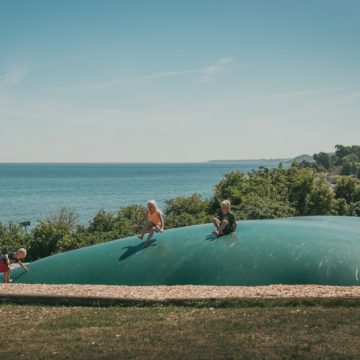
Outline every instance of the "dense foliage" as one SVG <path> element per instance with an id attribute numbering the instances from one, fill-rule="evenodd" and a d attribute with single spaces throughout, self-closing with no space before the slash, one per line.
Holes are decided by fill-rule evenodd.
<path id="1" fill-rule="evenodd" d="M 248 174 L 233 172 L 225 174 L 223 179 L 215 186 L 213 197 L 207 201 L 197 194 L 187 197 L 179 197 L 165 201 L 164 215 L 166 228 L 178 227 L 211 222 L 212 218 L 217 215 L 221 200 L 226 199 L 231 201 L 233 211 L 237 219 L 268 219 L 293 216 L 316 215 L 343 215 L 360 216 L 360 188 L 359 171 L 353 175 L 354 170 L 359 168 L 360 146 L 348 147 L 337 145 L 335 154 L 331 155 L 323 153 L 314 154 L 315 163 L 300 164 L 294 163 L 288 168 L 280 166 L 274 169 L 260 168 Z M 78 215 L 70 209 L 62 209 L 45 220 L 41 219 L 33 229 L 27 234 L 19 224 L 0 224 L 0 253 L 11 251 L 24 246 L 29 251 L 28 260 L 33 260 L 60 252 L 121 238 L 139 233 L 142 227 L 146 212 L 146 207 L 138 205 L 130 205 L 120 209 L 116 214 L 100 210 L 86 226 L 78 224 Z M 352 175 L 341 175 L 349 162 Z M 329 178 L 329 173 L 324 170 L 335 170 L 340 174 Z"/>
<path id="2" fill-rule="evenodd" d="M 305 161 L 301 164 L 305 167 L 311 167 L 319 171 L 325 171 L 332 175 L 342 175 L 346 176 L 351 175 L 360 178 L 360 146 L 356 145 L 351 146 L 335 145 L 335 153 L 328 153 L 322 152 L 313 155 L 314 162 L 309 162 Z"/>

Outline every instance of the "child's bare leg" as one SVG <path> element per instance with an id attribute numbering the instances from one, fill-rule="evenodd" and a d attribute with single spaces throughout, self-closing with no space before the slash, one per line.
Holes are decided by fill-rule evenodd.
<path id="1" fill-rule="evenodd" d="M 228 224 L 228 221 L 227 220 L 223 220 L 221 223 L 221 224 L 218 230 L 218 234 L 222 234 L 224 229 L 225 229 Z"/>
<path id="2" fill-rule="evenodd" d="M 155 231 L 155 227 L 151 227 L 149 230 L 148 236 L 145 242 L 146 244 L 149 243 Z"/>
<path id="3" fill-rule="evenodd" d="M 214 218 L 212 222 L 213 222 L 213 223 L 217 230 L 218 229 L 220 228 L 220 223 L 219 219 L 215 218 Z"/>
<path id="4" fill-rule="evenodd" d="M 148 233 L 148 231 L 150 227 L 150 223 L 147 221 L 144 226 L 143 230 L 140 236 L 137 236 L 141 239 L 143 239 L 144 236 L 147 231 Z"/>
<path id="5" fill-rule="evenodd" d="M 10 272 L 5 272 L 3 275 L 3 282 L 5 283 L 9 283 L 10 281 Z"/>

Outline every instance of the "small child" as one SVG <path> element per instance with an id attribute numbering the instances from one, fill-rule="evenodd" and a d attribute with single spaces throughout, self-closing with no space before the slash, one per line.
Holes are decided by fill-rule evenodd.
<path id="1" fill-rule="evenodd" d="M 25 271 L 29 271 L 29 269 L 20 261 L 26 257 L 26 251 L 24 248 L 20 248 L 15 252 L 11 252 L 2 256 L 0 256 L 0 274 L 2 271 L 3 275 L 3 282 L 5 283 L 9 283 L 10 281 L 10 269 L 9 265 L 13 263 L 18 263 Z"/>
<path id="2" fill-rule="evenodd" d="M 226 235 L 232 233 L 236 231 L 237 225 L 234 215 L 230 212 L 230 201 L 226 200 L 225 200 L 220 203 L 221 211 L 220 219 L 215 218 L 213 219 L 213 223 L 216 228 L 213 233 L 217 236 Z"/>
<path id="3" fill-rule="evenodd" d="M 163 232 L 164 230 L 164 220 L 162 212 L 159 208 L 155 200 L 150 200 L 147 202 L 147 206 L 148 210 L 145 214 L 144 218 L 145 224 L 142 232 L 139 238 L 142 240 L 146 232 L 148 232 L 148 236 L 145 242 L 145 245 L 147 245 L 151 239 L 155 231 L 156 232 Z"/>

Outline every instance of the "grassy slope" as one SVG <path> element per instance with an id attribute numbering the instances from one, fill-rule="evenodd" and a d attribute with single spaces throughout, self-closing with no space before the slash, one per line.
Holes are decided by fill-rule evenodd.
<path id="1" fill-rule="evenodd" d="M 360 359 L 360 307 L 298 307 L 208 308 L 163 306 L 145 307 L 115 307 L 103 308 L 0 305 L 0 359 L 73 359 L 135 359 L 224 359 Z"/>

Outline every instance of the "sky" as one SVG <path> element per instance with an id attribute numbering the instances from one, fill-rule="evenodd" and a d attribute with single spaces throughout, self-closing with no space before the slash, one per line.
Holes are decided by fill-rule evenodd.
<path id="1" fill-rule="evenodd" d="M 79 0 L 0 0 L 0 162 L 197 162 L 219 159 L 287 158 L 299 155 L 333 151 L 336 144 L 348 145 L 359 144 L 360 124 L 360 1 L 356 0 Z"/>

